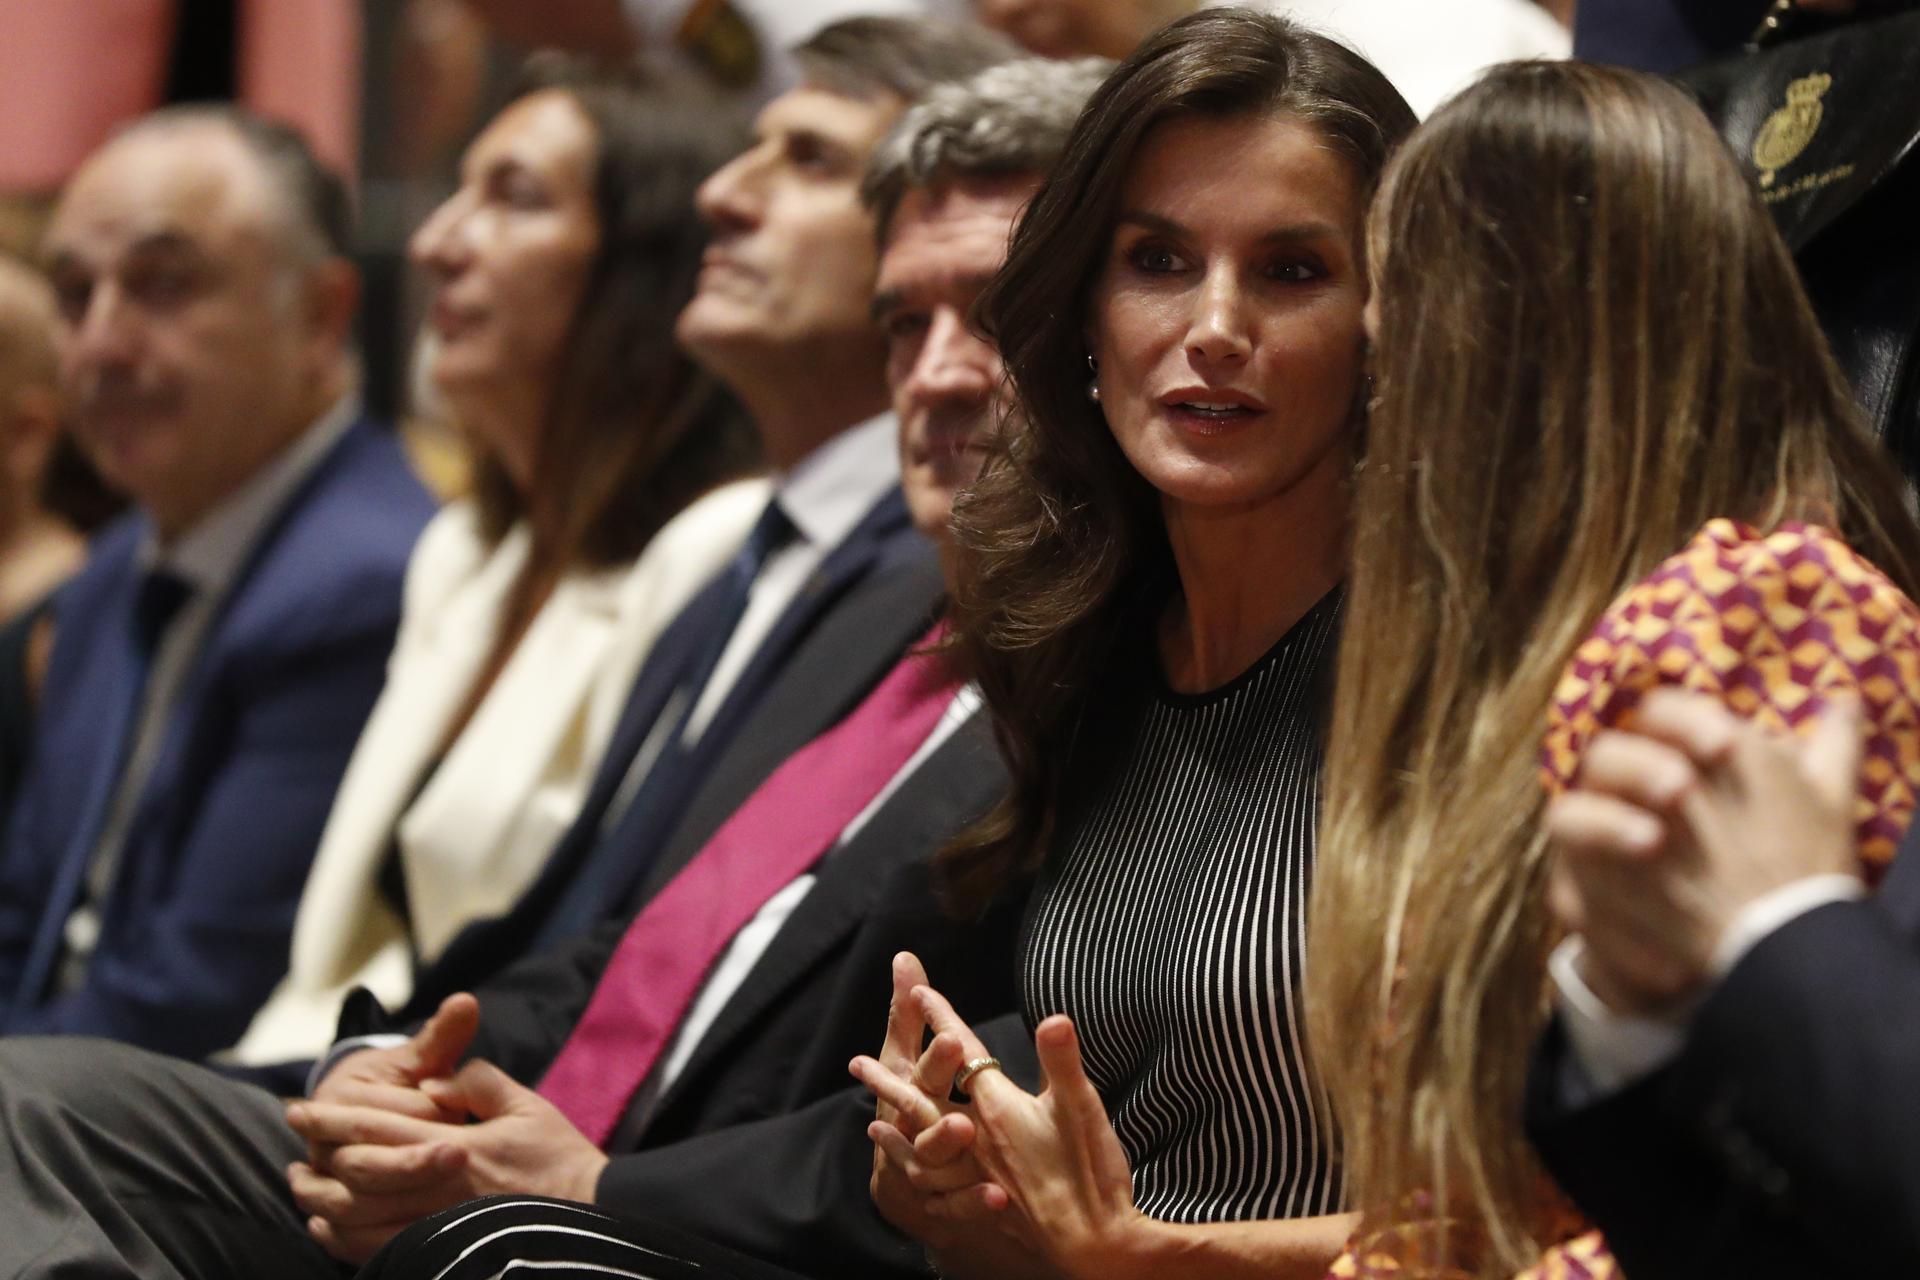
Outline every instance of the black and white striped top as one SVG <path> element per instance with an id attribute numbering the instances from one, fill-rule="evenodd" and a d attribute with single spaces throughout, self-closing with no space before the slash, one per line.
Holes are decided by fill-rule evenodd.
<path id="1" fill-rule="evenodd" d="M 1114 768 L 1085 792 L 1089 799 L 1043 870 L 1022 949 L 1024 1002 L 1031 1023 L 1060 1011 L 1075 1018 L 1087 1064 L 1131 1163 L 1137 1206 L 1150 1216 L 1177 1223 L 1308 1216 L 1339 1211 L 1340 1183 L 1300 1055 L 1304 1032 L 1299 1003 L 1305 908 L 1319 813 L 1320 727 L 1341 609 L 1338 590 L 1321 601 L 1255 666 L 1224 688 L 1197 697 L 1171 693 L 1155 672 L 1143 678 L 1116 719 Z"/>

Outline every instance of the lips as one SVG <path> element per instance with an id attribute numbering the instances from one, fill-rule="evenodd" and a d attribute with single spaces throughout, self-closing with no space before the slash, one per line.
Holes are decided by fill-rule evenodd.
<path id="1" fill-rule="evenodd" d="M 455 338 L 478 322 L 479 313 L 468 307 L 463 307 L 443 299 L 437 299 L 432 305 L 429 312 L 429 321 L 437 336 L 444 341 Z"/>
<path id="2" fill-rule="evenodd" d="M 1230 388 L 1180 388 L 1160 398 L 1159 405 L 1178 425 L 1200 434 L 1215 434 L 1233 429 L 1265 414 L 1268 406 L 1257 398 Z"/>
<path id="3" fill-rule="evenodd" d="M 747 266 L 725 250 L 709 247 L 702 256 L 702 275 L 731 276 L 750 282 L 758 282 L 761 278 L 760 273 Z"/>

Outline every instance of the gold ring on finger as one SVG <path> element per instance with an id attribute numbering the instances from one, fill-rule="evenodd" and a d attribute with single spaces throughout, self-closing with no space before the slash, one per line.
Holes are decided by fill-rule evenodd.
<path id="1" fill-rule="evenodd" d="M 1003 1070 L 1002 1063 L 996 1057 L 985 1056 L 969 1059 L 953 1077 L 952 1088 L 956 1091 L 965 1092 L 967 1083 L 976 1075 L 985 1070 Z"/>

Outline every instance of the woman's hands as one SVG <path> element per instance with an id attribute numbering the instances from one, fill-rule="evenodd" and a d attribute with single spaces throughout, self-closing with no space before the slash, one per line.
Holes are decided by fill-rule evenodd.
<path id="1" fill-rule="evenodd" d="M 856 1058 L 851 1070 L 877 1097 L 876 1120 L 868 1131 L 876 1146 L 872 1191 L 883 1216 L 927 1245 L 949 1274 L 1047 1277 L 1098 1276 L 1105 1280 L 1151 1270 L 1160 1227 L 1136 1210 L 1129 1166 L 1097 1091 L 1085 1073 L 1073 1024 L 1063 1016 L 1050 1017 L 1036 1030 L 1036 1046 L 1046 1082 L 1040 1095 L 1030 1094 L 997 1070 L 978 1071 L 967 1082 L 972 1099 L 964 1106 L 950 1101 L 954 1075 L 967 1062 L 991 1054 L 945 999 L 930 987 L 916 958 L 897 956 L 887 1038 L 880 1059 Z M 919 1046 L 929 1028 L 936 1034 L 922 1051 Z"/>

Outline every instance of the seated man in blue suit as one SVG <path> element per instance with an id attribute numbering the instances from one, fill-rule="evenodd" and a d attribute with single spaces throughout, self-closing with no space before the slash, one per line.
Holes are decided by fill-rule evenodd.
<path id="1" fill-rule="evenodd" d="M 379 687 L 395 631 L 406 556 L 433 507 L 392 437 L 359 417 L 347 344 L 359 285 L 347 254 L 346 191 L 291 132 L 224 109 L 184 108 L 146 118 L 104 146 L 70 182 L 44 245 L 60 308 L 59 363 L 77 437 L 105 478 L 130 496 L 136 509 L 99 536 L 84 569 L 61 594 L 37 737 L 0 857 L 0 1031 L 103 1035 L 186 1056 L 229 1043 L 284 969 L 293 910 L 339 777 Z"/>

